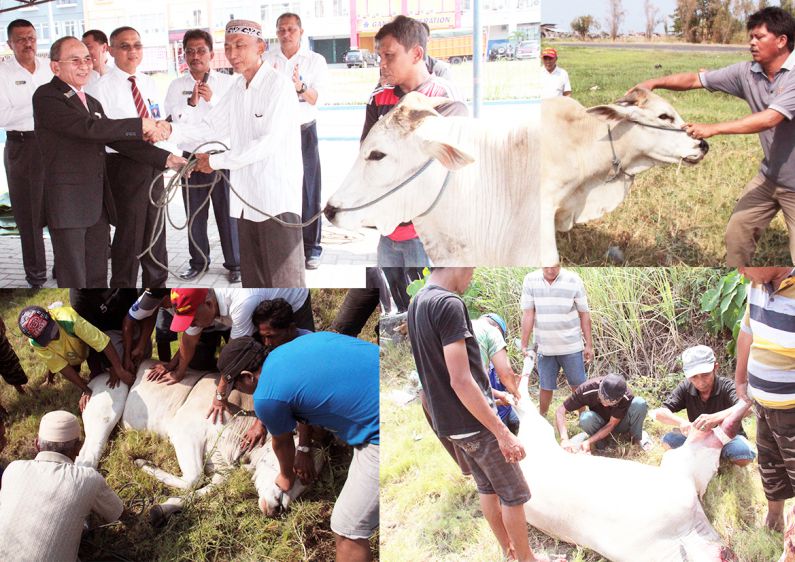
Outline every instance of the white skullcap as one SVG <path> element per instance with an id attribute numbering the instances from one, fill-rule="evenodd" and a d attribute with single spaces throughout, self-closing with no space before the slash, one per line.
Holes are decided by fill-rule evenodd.
<path id="1" fill-rule="evenodd" d="M 77 417 L 71 413 L 61 410 L 46 413 L 41 419 L 38 436 L 40 440 L 51 442 L 68 442 L 80 438 L 81 430 Z"/>
<path id="2" fill-rule="evenodd" d="M 251 20 L 236 19 L 228 22 L 225 28 L 225 34 L 245 34 L 262 40 L 262 31 L 261 24 Z"/>

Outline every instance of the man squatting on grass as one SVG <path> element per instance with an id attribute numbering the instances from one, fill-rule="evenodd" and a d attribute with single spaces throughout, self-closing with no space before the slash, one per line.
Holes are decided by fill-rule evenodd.
<path id="1" fill-rule="evenodd" d="M 648 80 L 635 86 L 651 89 L 660 88 L 678 91 L 705 88 L 711 92 L 719 91 L 744 99 L 750 106 L 752 114 L 736 120 L 712 124 L 688 123 L 683 128 L 693 138 L 704 139 L 720 134 L 747 134 L 758 133 L 764 154 L 759 174 L 746 185 L 731 216 L 726 230 L 727 264 L 733 268 L 751 264 L 759 237 L 780 208 L 788 228 L 790 254 L 795 262 L 795 159 L 793 153 L 795 146 L 795 76 L 792 71 L 795 64 L 795 20 L 789 12 L 777 7 L 767 7 L 753 14 L 748 18 L 749 43 L 753 61 L 738 63 L 718 70 L 695 73 L 682 73 Z"/>
<path id="2" fill-rule="evenodd" d="M 465 291 L 472 278 L 473 268 L 432 268 L 428 283 L 410 302 L 407 318 L 412 351 L 426 397 L 434 431 L 441 438 L 448 438 L 466 458 L 477 486 L 481 508 L 505 555 L 521 562 L 549 559 L 545 556 L 536 556 L 530 548 L 523 506 L 530 498 L 530 491 L 518 464 L 526 455 L 524 448 L 498 416 L 472 324 L 460 295 Z"/>

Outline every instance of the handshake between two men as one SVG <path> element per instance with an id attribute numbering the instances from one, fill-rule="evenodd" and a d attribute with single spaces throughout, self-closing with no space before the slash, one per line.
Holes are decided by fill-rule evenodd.
<path id="1" fill-rule="evenodd" d="M 156 120 L 149 118 L 142 118 L 142 125 L 143 135 L 145 141 L 155 143 L 166 140 L 171 136 L 172 128 L 171 123 L 165 120 Z M 210 153 L 197 153 L 195 156 L 197 161 L 193 171 L 211 174 L 214 170 L 209 163 Z M 172 154 L 168 159 L 167 164 L 170 169 L 177 170 L 187 164 L 187 160 L 183 157 Z"/>

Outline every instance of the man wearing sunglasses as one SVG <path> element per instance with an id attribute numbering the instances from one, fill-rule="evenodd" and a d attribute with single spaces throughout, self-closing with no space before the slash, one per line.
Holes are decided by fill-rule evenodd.
<path id="1" fill-rule="evenodd" d="M 107 287 L 107 244 L 110 223 L 116 215 L 113 198 L 106 182 L 104 145 L 110 146 L 139 165 L 159 170 L 179 167 L 185 160 L 143 141 L 145 134 L 155 129 L 155 121 L 148 118 L 109 119 L 105 116 L 102 105 L 83 91 L 92 70 L 92 60 L 86 46 L 75 37 L 64 37 L 54 42 L 50 50 L 51 68 L 55 76 L 51 82 L 40 87 L 33 96 L 35 130 L 42 154 L 45 183 L 44 204 L 58 270 L 58 282 L 61 287 L 86 288 Z"/>

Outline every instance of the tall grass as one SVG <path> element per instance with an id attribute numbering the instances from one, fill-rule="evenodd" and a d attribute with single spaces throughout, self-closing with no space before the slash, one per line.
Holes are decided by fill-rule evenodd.
<path id="1" fill-rule="evenodd" d="M 86 535 L 79 556 L 85 560 L 243 561 L 328 560 L 334 558 L 334 538 L 329 525 L 331 510 L 346 478 L 351 456 L 349 448 L 333 446 L 328 451 L 327 464 L 316 483 L 280 518 L 270 519 L 263 516 L 257 505 L 257 494 L 249 474 L 241 468 L 232 471 L 229 481 L 207 496 L 187 504 L 184 510 L 160 529 L 151 527 L 146 516 L 149 507 L 176 493 L 135 467 L 132 460 L 143 458 L 172 473 L 180 473 L 173 447 L 167 440 L 148 432 L 124 431 L 116 429 L 98 468 L 112 488 L 118 492 L 128 512 L 119 523 L 101 527 Z M 68 291 L 64 289 L 0 291 L 0 314 L 6 324 L 9 338 L 30 380 L 27 394 L 19 396 L 9 385 L 0 384 L 0 401 L 11 414 L 6 425 L 9 444 L 0 454 L 0 461 L 5 465 L 13 460 L 34 458 L 33 443 L 41 416 L 50 410 L 63 409 L 78 415 L 79 390 L 57 374 L 54 385 L 43 386 L 46 370 L 16 326 L 17 315 L 24 306 L 35 304 L 45 306 L 57 300 L 68 304 Z M 345 295 L 346 290 L 312 289 L 313 310 L 317 330 L 328 329 Z M 377 314 L 373 314 L 360 336 L 374 343 Z M 377 557 L 379 540 L 377 534 L 371 543 Z"/>
<path id="2" fill-rule="evenodd" d="M 381 412 L 383 441 L 381 463 L 382 554 L 385 560 L 422 561 L 426 560 L 461 561 L 499 560 L 499 549 L 481 513 L 472 480 L 461 476 L 459 470 L 437 441 L 416 402 L 401 407 L 389 398 L 391 390 L 406 388 L 414 363 L 407 343 L 382 347 L 382 391 Z M 585 268 L 576 268 L 585 285 L 593 318 L 595 359 L 588 376 L 598 376 L 615 369 L 626 376 L 634 393 L 645 398 L 655 408 L 682 378 L 678 357 L 686 346 L 702 343 L 710 344 L 717 353 L 721 375 L 732 376 L 733 362 L 725 352 L 726 336 L 709 336 L 706 315 L 700 311 L 700 296 L 727 272 L 719 269 L 691 268 Z M 741 562 L 765 562 L 777 559 L 782 547 L 782 535 L 762 529 L 767 505 L 755 465 L 747 468 L 723 467 L 711 483 L 704 500 L 705 511 L 724 542 L 736 552 Z M 520 316 L 519 307 L 522 280 L 529 268 L 497 269 L 477 268 L 473 280 L 478 292 L 467 302 L 471 317 L 490 311 L 501 313 L 508 323 L 510 336 L 519 335 Z M 663 452 L 658 443 L 668 427 L 647 419 L 645 427 L 657 444 L 648 454 L 623 441 L 608 448 L 607 455 L 650 464 L 659 464 Z M 569 561 L 600 562 L 604 559 L 590 550 L 554 540 L 529 526 L 528 531 L 532 548 L 552 554 L 566 555 Z M 551 408 L 552 413 L 569 394 L 562 379 Z M 755 420 L 751 417 L 744 422 L 746 433 L 754 442 Z M 520 364 L 518 352 L 511 345 L 508 350 L 516 367 Z M 580 432 L 572 415 L 567 426 L 571 434 Z M 531 395 L 537 394 L 537 376 L 531 377 Z"/>

